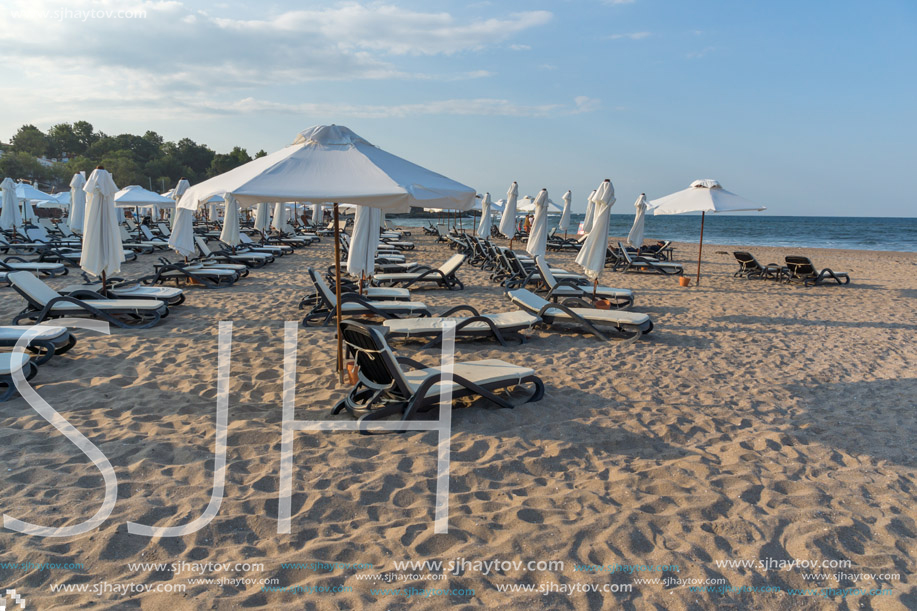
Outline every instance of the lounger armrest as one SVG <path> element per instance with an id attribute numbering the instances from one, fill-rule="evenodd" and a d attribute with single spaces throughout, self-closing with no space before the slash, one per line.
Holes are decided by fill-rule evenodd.
<path id="1" fill-rule="evenodd" d="M 459 305 L 448 310 L 439 315 L 441 317 L 449 317 L 459 312 L 465 311 L 469 312 L 472 316 L 477 317 L 482 315 L 473 307 L 469 305 Z"/>
<path id="2" fill-rule="evenodd" d="M 78 299 L 87 299 L 102 300 L 106 299 L 106 297 L 97 292 L 87 289 L 78 289 L 80 290 L 73 291 L 69 293 L 69 296 Z"/>

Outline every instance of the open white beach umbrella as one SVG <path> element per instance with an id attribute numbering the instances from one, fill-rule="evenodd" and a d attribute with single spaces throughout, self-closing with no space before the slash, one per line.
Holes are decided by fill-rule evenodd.
<path id="1" fill-rule="evenodd" d="M 89 274 L 103 277 L 103 292 L 107 275 L 118 273 L 125 258 L 114 203 L 114 197 L 118 190 L 109 172 L 103 169 L 96 169 L 92 173 L 83 188 L 87 195 L 85 211 L 82 251 L 80 262 L 81 269 Z"/>
<path id="2" fill-rule="evenodd" d="M 485 239 L 491 235 L 493 221 L 491 207 L 492 209 L 492 203 L 490 193 L 486 192 L 481 203 L 482 208 L 481 219 L 477 231 L 478 236 Z"/>
<path id="3" fill-rule="evenodd" d="M 86 182 L 85 176 L 81 172 L 74 174 L 69 184 L 71 197 L 71 205 L 68 223 L 70 230 L 78 233 L 82 232 L 85 209 L 86 195 L 82 188 Z"/>
<path id="4" fill-rule="evenodd" d="M 230 193 L 225 196 L 225 209 L 222 230 L 220 236 L 220 241 L 234 247 L 240 243 L 240 229 L 239 206 L 235 199 Z"/>
<path id="5" fill-rule="evenodd" d="M 22 210 L 21 216 L 23 224 L 33 223 L 37 219 L 31 202 L 46 201 L 54 198 L 52 196 L 37 189 L 28 183 L 17 183 L 16 188 L 16 195 L 21 204 Z"/>
<path id="6" fill-rule="evenodd" d="M 11 178 L 7 177 L 0 184 L 0 188 L 2 188 L 2 210 L 0 210 L 0 227 L 4 230 L 9 230 L 14 227 L 22 227 L 22 221 L 16 194 L 16 184 Z"/>
<path id="7" fill-rule="evenodd" d="M 762 211 L 766 208 L 722 188 L 718 181 L 711 179 L 693 181 L 688 188 L 650 202 L 649 206 L 653 211 L 653 215 L 666 214 L 678 214 L 696 212 L 701 212 L 702 216 L 699 245 L 698 264 L 696 283 L 699 283 L 700 275 L 704 221 L 706 212 L 717 213 L 721 212 Z"/>
<path id="8" fill-rule="evenodd" d="M 366 206 L 357 206 L 355 218 L 346 267 L 347 272 L 354 277 L 370 276 L 374 274 L 375 262 L 375 255 L 380 239 L 379 227 L 382 213 L 380 209 Z"/>
<path id="9" fill-rule="evenodd" d="M 157 206 L 164 207 L 174 206 L 174 201 L 169 198 L 149 190 L 137 185 L 130 185 L 119 190 L 114 197 L 114 205 L 121 208 L 134 207 L 144 207 Z"/>
<path id="10" fill-rule="evenodd" d="M 595 205 L 593 198 L 596 192 L 594 189 L 590 194 L 587 202 L 587 206 L 583 226 L 584 233 L 589 233 L 593 227 L 595 212 Z"/>
<path id="11" fill-rule="evenodd" d="M 577 264 L 583 267 L 587 276 L 597 282 L 604 266 L 608 244 L 608 234 L 610 210 L 615 202 L 614 189 L 610 180 L 606 179 L 593 194 L 590 201 L 594 202 L 594 215 L 592 227 L 582 247 L 575 260 Z"/>
<path id="12" fill-rule="evenodd" d="M 507 192 L 507 197 L 499 227 L 500 233 L 511 239 L 514 237 L 516 230 L 516 206 L 518 194 L 518 186 L 515 180 Z"/>
<path id="13" fill-rule="evenodd" d="M 534 203 L 534 217 L 530 231 L 526 249 L 533 257 L 538 256 L 542 256 L 546 255 L 547 233 L 548 199 L 548 193 L 546 189 L 542 189 L 535 198 Z"/>
<path id="14" fill-rule="evenodd" d="M 366 205 L 395 212 L 408 212 L 411 206 L 445 208 L 469 209 L 477 192 L 473 189 L 387 152 L 373 145 L 343 125 L 313 126 L 300 133 L 291 145 L 191 187 L 179 201 L 179 208 L 195 209 L 201 201 L 215 194 L 232 193 L 242 205 L 260 202 L 311 201 L 334 202 L 334 218 L 338 220 L 338 201 Z M 338 371 L 343 372 L 341 335 L 340 261 L 337 222 L 334 240 L 338 334 Z"/>
<path id="15" fill-rule="evenodd" d="M 562 197 L 564 203 L 562 213 L 558 225 L 558 229 L 562 231 L 566 234 L 569 227 L 571 212 L 571 208 L 572 194 L 570 190 L 567 190 Z"/>
<path id="16" fill-rule="evenodd" d="M 642 247 L 644 236 L 644 230 L 645 214 L 647 207 L 647 202 L 645 194 L 643 192 L 638 198 L 634 205 L 636 209 L 634 222 L 628 236 L 627 240 L 630 245 L 638 249 Z"/>

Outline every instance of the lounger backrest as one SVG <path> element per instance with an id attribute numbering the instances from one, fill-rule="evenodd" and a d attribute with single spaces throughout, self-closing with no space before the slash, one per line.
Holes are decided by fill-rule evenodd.
<path id="1" fill-rule="evenodd" d="M 43 306 L 61 295 L 55 291 L 42 281 L 29 272 L 21 271 L 9 273 L 7 278 L 12 286 L 29 300 Z"/>
<path id="2" fill-rule="evenodd" d="M 240 231 L 239 235 L 240 243 L 247 244 L 252 244 L 254 243 L 252 239 L 245 233 Z"/>
<path id="3" fill-rule="evenodd" d="M 167 236 L 171 234 L 171 231 L 164 223 L 160 222 L 161 223 L 157 223 L 157 227 L 160 232 L 163 236 Z"/>
<path id="4" fill-rule="evenodd" d="M 311 267 L 306 270 L 316 288 L 322 295 L 330 307 L 336 307 L 336 296 L 321 276 Z"/>
<path id="5" fill-rule="evenodd" d="M 510 298 L 515 304 L 532 313 L 538 313 L 544 306 L 550 303 L 527 289 L 518 289 L 507 292 Z"/>
<path id="6" fill-rule="evenodd" d="M 466 255 L 462 254 L 455 254 L 437 269 L 446 276 L 450 276 L 455 273 L 462 264 L 466 258 Z"/>
<path id="7" fill-rule="evenodd" d="M 139 227 L 141 232 L 147 241 L 154 241 L 155 239 L 149 227 L 145 225 L 140 225 Z"/>
<path id="8" fill-rule="evenodd" d="M 803 256 L 786 256 L 785 259 L 787 265 L 793 273 L 798 276 L 815 275 L 818 273 L 810 259 Z"/>
<path id="9" fill-rule="evenodd" d="M 546 284 L 552 289 L 557 285 L 557 282 L 551 271 L 550 266 L 542 255 L 537 255 L 535 258 L 536 265 Z"/>
<path id="10" fill-rule="evenodd" d="M 133 241 L 132 237 L 131 237 L 123 225 L 119 225 L 120 234 L 122 242 L 129 242 Z"/>
<path id="11" fill-rule="evenodd" d="M 56 227 L 50 219 L 45 218 L 41 218 L 38 220 L 39 226 L 43 227 L 47 230 L 52 231 L 56 231 Z"/>
<path id="12" fill-rule="evenodd" d="M 742 251 L 734 251 L 734 256 L 741 266 L 742 270 L 753 270 L 760 269 L 761 267 L 756 260 L 750 253 Z"/>
<path id="13" fill-rule="evenodd" d="M 57 230 L 61 232 L 65 237 L 75 237 L 75 234 L 70 230 L 69 226 L 65 223 L 62 222 L 57 225 Z"/>
<path id="14" fill-rule="evenodd" d="M 132 218 L 126 218 L 125 221 L 126 226 L 127 225 L 128 229 L 132 230 L 136 229 L 137 224 L 136 223 Z"/>
<path id="15" fill-rule="evenodd" d="M 621 242 L 617 242 L 619 251 L 628 263 L 632 264 L 633 260 L 631 257 L 629 252 Z"/>
<path id="16" fill-rule="evenodd" d="M 203 238 L 199 236 L 195 236 L 195 241 L 201 253 L 204 257 L 212 257 L 213 255 L 212 251 L 208 247 L 206 242 Z"/>
<path id="17" fill-rule="evenodd" d="M 394 383 L 406 398 L 413 394 L 395 355 L 381 333 L 376 329 L 352 320 L 346 320 L 341 323 L 342 340 L 356 353 L 355 359 L 361 375 L 367 380 L 377 385 L 384 386 Z"/>
<path id="18" fill-rule="evenodd" d="M 26 235 L 30 241 L 34 241 L 47 242 L 51 241 L 51 239 L 44 227 L 38 226 L 26 229 Z"/>

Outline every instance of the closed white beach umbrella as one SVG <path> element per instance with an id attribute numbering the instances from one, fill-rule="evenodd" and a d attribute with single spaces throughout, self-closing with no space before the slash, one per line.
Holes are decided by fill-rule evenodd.
<path id="1" fill-rule="evenodd" d="M 499 228 L 500 233 L 511 239 L 514 237 L 516 230 L 516 206 L 518 194 L 518 183 L 514 181 L 507 192 L 507 198 Z"/>
<path id="2" fill-rule="evenodd" d="M 225 205 L 225 210 L 222 230 L 220 237 L 220 241 L 234 247 L 240 243 L 240 229 L 239 206 L 235 199 L 231 194 L 224 195 Z"/>
<path id="3" fill-rule="evenodd" d="M 591 200 L 594 205 L 594 215 L 592 227 L 580 251 L 577 255 L 575 261 L 584 268 L 584 273 L 596 283 L 604 267 L 608 243 L 608 234 L 610 210 L 615 202 L 614 189 L 610 180 L 606 179 L 593 194 Z"/>
<path id="4" fill-rule="evenodd" d="M 193 223 L 193 210 L 182 208 L 177 208 L 174 217 L 169 240 L 169 247 L 180 255 L 186 258 L 195 255 L 195 247 Z"/>
<path id="5" fill-rule="evenodd" d="M 586 213 L 584 220 L 583 229 L 584 233 L 589 233 L 593 227 L 595 212 L 595 205 L 593 198 L 596 192 L 594 189 L 590 194 L 587 203 Z"/>
<path id="6" fill-rule="evenodd" d="M 285 231 L 286 217 L 286 209 L 284 203 L 279 201 L 275 203 L 273 211 L 272 227 L 279 232 Z"/>
<path id="7" fill-rule="evenodd" d="M 482 238 L 487 238 L 491 235 L 493 221 L 491 207 L 492 209 L 492 203 L 490 193 L 485 193 L 481 203 L 482 209 L 481 219 L 477 231 L 477 235 Z"/>
<path id="8" fill-rule="evenodd" d="M 546 254 L 547 232 L 548 200 L 548 193 L 546 189 L 542 189 L 535 198 L 534 205 L 534 217 L 530 231 L 526 249 L 533 257 L 538 256 L 543 256 Z"/>
<path id="9" fill-rule="evenodd" d="M 85 176 L 81 173 L 75 173 L 72 178 L 69 184 L 70 188 L 70 198 L 71 204 L 68 223 L 70 230 L 78 233 L 82 232 L 85 209 L 86 195 L 82 188 L 86 182 Z"/>
<path id="10" fill-rule="evenodd" d="M 379 227 L 382 213 L 379 209 L 366 206 L 357 206 L 354 224 L 346 268 L 347 272 L 352 276 L 359 277 L 363 275 L 370 276 L 374 273 L 375 261 L 375 255 L 380 239 Z"/>
<path id="11" fill-rule="evenodd" d="M 564 203 L 560 219 L 558 225 L 558 229 L 562 231 L 566 234 L 569 227 L 571 212 L 571 208 L 572 194 L 570 190 L 567 190 L 562 197 Z"/>
<path id="12" fill-rule="evenodd" d="M 311 224 L 314 226 L 318 226 L 322 223 L 323 217 L 323 208 L 321 203 L 315 203 L 312 205 L 312 209 Z"/>
<path id="13" fill-rule="evenodd" d="M 665 214 L 678 214 L 696 212 L 701 212 L 702 216 L 699 245 L 698 264 L 696 283 L 699 283 L 702 251 L 704 220 L 706 212 L 718 213 L 722 212 L 761 211 L 766 208 L 722 188 L 718 181 L 711 179 L 693 181 L 688 188 L 650 202 L 649 206 L 653 211 L 654 215 Z"/>
<path id="14" fill-rule="evenodd" d="M 633 225 L 628 235 L 628 243 L 632 246 L 639 249 L 643 245 L 645 214 L 647 207 L 646 195 L 642 193 L 638 198 L 634 205 L 636 209 L 635 217 Z"/>
<path id="15" fill-rule="evenodd" d="M 258 231 L 263 233 L 267 231 L 270 225 L 270 205 L 266 202 L 259 202 L 256 207 L 255 212 L 254 228 Z"/>
<path id="16" fill-rule="evenodd" d="M 177 204 L 181 197 L 187 190 L 190 186 L 189 181 L 182 176 L 172 191 L 171 199 Z M 173 211 L 170 215 L 170 228 L 175 225 L 176 215 Z"/>
<path id="17" fill-rule="evenodd" d="M 96 276 L 102 276 L 104 291 L 105 276 L 118 273 L 125 258 L 114 203 L 114 197 L 118 190 L 110 173 L 103 169 L 96 169 L 92 173 L 83 188 L 86 198 L 82 251 L 80 266 L 83 271 Z"/>
<path id="18" fill-rule="evenodd" d="M 0 184 L 0 188 L 2 188 L 2 210 L 0 210 L 0 228 L 7 230 L 17 226 L 22 227 L 22 221 L 16 194 L 16 184 L 11 178 L 7 177 Z"/>

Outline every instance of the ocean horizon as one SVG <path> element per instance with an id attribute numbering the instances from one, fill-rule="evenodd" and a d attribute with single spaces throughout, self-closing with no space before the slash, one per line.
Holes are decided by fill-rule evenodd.
<path id="1" fill-rule="evenodd" d="M 712 214 L 706 216 L 704 227 L 704 244 L 777 247 L 818 248 L 881 251 L 917 252 L 917 218 L 871 217 L 828 217 Z M 697 242 L 700 236 L 701 215 L 656 215 L 648 214 L 645 220 L 644 240 L 670 240 L 676 242 Z M 609 236 L 626 238 L 633 223 L 633 214 L 610 214 Z M 393 223 L 401 226 L 422 227 L 435 220 L 427 218 L 400 217 L 391 219 Z M 585 215 L 581 213 L 572 214 L 568 235 L 575 234 Z M 473 219 L 463 218 L 458 220 L 464 228 L 471 228 Z M 550 216 L 549 230 L 557 226 L 560 217 Z"/>

